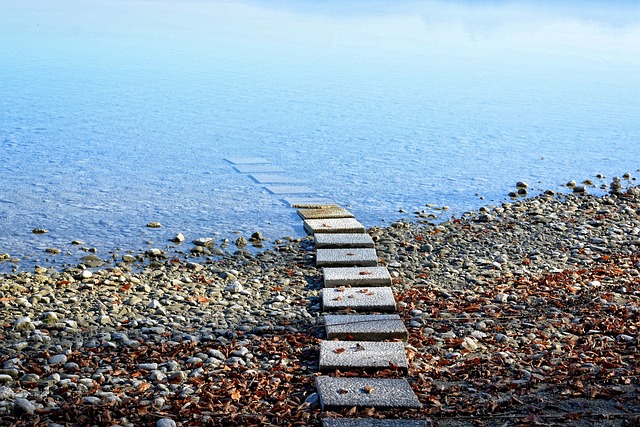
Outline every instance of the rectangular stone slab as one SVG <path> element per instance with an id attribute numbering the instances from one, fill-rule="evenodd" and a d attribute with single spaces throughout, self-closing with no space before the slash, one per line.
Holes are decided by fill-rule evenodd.
<path id="1" fill-rule="evenodd" d="M 380 419 L 358 418 L 324 418 L 322 421 L 322 427 L 427 427 L 427 420 L 392 419 Z"/>
<path id="2" fill-rule="evenodd" d="M 280 173 L 285 172 L 284 168 L 277 165 L 269 164 L 248 164 L 244 165 L 238 165 L 234 166 L 234 169 L 241 173 Z"/>
<path id="3" fill-rule="evenodd" d="M 257 182 L 261 184 L 297 184 L 301 183 L 301 181 L 290 177 L 286 175 L 282 174 L 268 173 L 254 173 L 249 176 Z"/>
<path id="4" fill-rule="evenodd" d="M 226 161 L 236 165 L 241 164 L 266 164 L 270 163 L 268 160 L 260 157 L 232 157 L 230 158 L 225 158 Z"/>
<path id="5" fill-rule="evenodd" d="M 373 287 L 369 288 L 363 287 L 358 287 L 354 288 L 348 287 L 335 287 L 333 288 L 325 288 L 322 292 L 322 306 L 324 311 L 331 311 L 342 310 L 349 308 L 359 312 L 365 311 L 388 312 L 396 312 L 396 302 L 391 287 Z"/>
<path id="6" fill-rule="evenodd" d="M 320 360 L 319 364 L 320 370 L 336 370 L 334 369 L 347 370 L 352 368 L 373 369 L 383 369 L 395 366 L 401 369 L 408 369 L 408 366 L 404 344 L 400 342 L 346 341 L 321 341 L 320 346 Z"/>
<path id="7" fill-rule="evenodd" d="M 338 204 L 332 200 L 327 198 L 283 198 L 284 202 L 288 204 L 292 208 L 317 209 L 323 208 L 338 207 Z"/>
<path id="8" fill-rule="evenodd" d="M 373 407 L 379 409 L 402 408 L 421 408 L 421 404 L 406 379 L 349 378 L 336 378 L 325 376 L 318 376 L 315 382 L 322 410 L 358 407 Z"/>
<path id="9" fill-rule="evenodd" d="M 303 219 L 315 219 L 338 218 L 354 218 L 354 215 L 346 209 L 339 207 L 333 208 L 304 209 L 298 210 L 298 215 Z"/>
<path id="10" fill-rule="evenodd" d="M 377 266 L 378 258 L 375 249 L 371 248 L 359 248 L 329 249 L 316 249 L 316 266 L 321 267 L 360 266 Z"/>
<path id="11" fill-rule="evenodd" d="M 346 286 L 358 287 L 363 286 L 392 286 L 392 280 L 389 272 L 386 267 L 381 266 L 379 267 L 351 267 L 329 268 L 324 268 L 323 273 L 324 287 L 329 288 L 331 287 Z"/>
<path id="12" fill-rule="evenodd" d="M 329 340 L 334 339 L 352 341 L 356 340 L 367 341 L 379 341 L 395 339 L 401 339 L 406 341 L 408 337 L 408 332 L 403 322 L 399 316 L 395 314 L 355 315 L 327 315 L 324 316 L 326 336 Z"/>
<path id="13" fill-rule="evenodd" d="M 370 235 L 363 233 L 319 233 L 315 235 L 315 248 L 349 248 L 353 247 L 366 248 L 374 248 L 374 242 Z"/>
<path id="14" fill-rule="evenodd" d="M 309 219 L 304 221 L 304 228 L 309 234 L 324 233 L 365 233 L 365 227 L 354 218 L 330 218 L 328 219 Z"/>
<path id="15" fill-rule="evenodd" d="M 277 195 L 282 194 L 312 194 L 316 192 L 309 187 L 305 186 L 291 185 L 269 185 L 264 187 L 270 192 Z"/>

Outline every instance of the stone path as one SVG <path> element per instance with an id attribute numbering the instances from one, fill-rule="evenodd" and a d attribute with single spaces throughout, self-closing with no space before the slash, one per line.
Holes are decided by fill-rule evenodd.
<path id="1" fill-rule="evenodd" d="M 357 221 L 352 213 L 326 198 L 316 196 L 311 188 L 298 185 L 275 185 L 296 183 L 280 173 L 279 167 L 271 164 L 265 159 L 248 157 L 227 159 L 239 172 L 250 173 L 254 180 L 261 184 L 273 194 L 291 195 L 304 194 L 304 197 L 289 197 L 282 199 L 293 208 L 297 208 L 306 232 L 315 237 L 316 265 L 323 268 L 323 290 L 322 299 L 326 340 L 320 343 L 320 370 L 327 373 L 316 378 L 316 388 L 322 410 L 359 407 L 388 408 L 420 408 L 421 404 L 406 378 L 371 378 L 332 376 L 331 372 L 338 370 L 360 369 L 367 371 L 394 368 L 406 373 L 408 366 L 404 343 L 409 335 L 402 319 L 396 313 L 396 302 L 393 294 L 391 276 L 385 266 L 379 266 L 373 241 L 361 223 Z M 385 420 L 362 418 L 324 418 L 322 427 L 425 427 L 425 420 Z M 328 314 L 344 311 L 349 314 Z"/>

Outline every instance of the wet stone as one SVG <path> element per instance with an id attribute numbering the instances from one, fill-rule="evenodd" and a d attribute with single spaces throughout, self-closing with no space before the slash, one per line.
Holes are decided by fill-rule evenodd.
<path id="1" fill-rule="evenodd" d="M 312 194 L 316 192 L 313 189 L 307 186 L 293 185 L 268 185 L 264 187 L 270 192 L 275 195 L 288 194 Z"/>
<path id="2" fill-rule="evenodd" d="M 297 184 L 301 183 L 301 181 L 282 174 L 268 173 L 255 173 L 250 175 L 250 177 L 260 184 Z"/>
<path id="3" fill-rule="evenodd" d="M 360 286 L 391 286 L 392 282 L 390 274 L 386 267 L 343 267 L 341 268 L 323 268 L 323 273 L 324 287 L 353 286 L 353 287 Z"/>
<path id="4" fill-rule="evenodd" d="M 277 173 L 286 172 L 283 168 L 277 165 L 267 164 L 245 164 L 241 165 L 239 164 L 234 167 L 235 170 L 241 173 Z"/>
<path id="5" fill-rule="evenodd" d="M 257 164 L 267 164 L 271 163 L 266 159 L 261 157 L 232 157 L 230 158 L 225 158 L 226 161 L 236 165 Z"/>
<path id="6" fill-rule="evenodd" d="M 327 198 L 284 198 L 283 201 L 288 204 L 291 208 L 308 209 L 317 209 L 337 207 L 339 206 L 332 200 Z"/>
<path id="7" fill-rule="evenodd" d="M 339 207 L 333 207 L 331 208 L 303 209 L 297 211 L 299 216 L 303 219 L 316 219 L 339 218 L 354 218 L 354 215 L 346 209 Z"/>
<path id="8" fill-rule="evenodd" d="M 394 314 L 379 314 L 377 315 L 325 315 L 324 320 L 327 339 L 351 340 L 374 341 L 380 341 L 390 339 L 398 339 L 407 340 L 408 336 L 408 332 L 403 322 L 399 316 Z"/>
<path id="9" fill-rule="evenodd" d="M 325 288 L 322 292 L 322 303 L 324 311 L 332 311 L 350 308 L 356 311 L 365 311 L 394 312 L 396 309 L 396 303 L 391 287 L 374 287 L 370 288 L 360 287 L 352 288 L 336 287 L 334 288 Z"/>
<path id="10" fill-rule="evenodd" d="M 393 367 L 404 369 L 408 368 L 404 344 L 400 342 L 348 341 L 322 341 L 320 344 L 320 360 L 319 365 L 321 370 L 331 370 L 338 369 L 342 370 L 354 368 L 373 369 L 383 369 Z"/>
<path id="11" fill-rule="evenodd" d="M 335 378 L 324 376 L 316 377 L 316 387 L 320 398 L 320 402 L 322 410 L 357 407 L 374 407 L 379 409 L 388 408 L 418 408 L 422 406 L 406 379 L 347 378 Z"/>
<path id="12" fill-rule="evenodd" d="M 309 219 L 304 221 L 304 229 L 308 234 L 325 233 L 365 233 L 365 227 L 360 222 L 353 218 L 330 218 L 326 219 Z"/>
<path id="13" fill-rule="evenodd" d="M 388 419 L 347 418 L 324 418 L 322 421 L 322 427 L 427 427 L 427 421 L 423 420 L 410 420 Z"/>
<path id="14" fill-rule="evenodd" d="M 340 267 L 363 266 L 377 266 L 378 258 L 375 249 L 371 248 L 349 248 L 345 249 L 316 249 L 316 266 L 321 267 Z"/>

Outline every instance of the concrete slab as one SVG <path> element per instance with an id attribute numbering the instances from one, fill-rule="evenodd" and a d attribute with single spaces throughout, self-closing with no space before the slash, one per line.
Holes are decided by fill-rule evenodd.
<path id="1" fill-rule="evenodd" d="M 327 315 L 324 316 L 326 336 L 329 340 L 334 339 L 352 341 L 356 340 L 369 341 L 379 341 L 395 339 L 401 339 L 406 341 L 408 337 L 408 332 L 403 322 L 399 316 L 395 314 L 357 315 Z"/>
<path id="2" fill-rule="evenodd" d="M 421 404 L 406 379 L 349 378 L 334 378 L 326 376 L 318 376 L 315 382 L 322 410 L 357 407 L 374 407 L 378 409 L 391 408 L 421 408 Z"/>
<path id="3" fill-rule="evenodd" d="M 277 165 L 269 164 L 248 164 L 244 165 L 238 165 L 234 166 L 235 170 L 241 173 L 281 173 L 285 172 L 285 169 Z"/>
<path id="4" fill-rule="evenodd" d="M 358 418 L 324 418 L 322 421 L 322 427 L 427 427 L 427 420 L 391 419 L 380 419 Z"/>
<path id="5" fill-rule="evenodd" d="M 316 249 L 316 266 L 321 267 L 331 267 L 364 266 L 376 266 L 378 261 L 377 252 L 372 248 L 348 248 L 344 249 Z"/>
<path id="6" fill-rule="evenodd" d="M 373 369 L 383 369 L 395 366 L 401 369 L 408 369 L 408 364 L 404 344 L 400 342 L 344 341 L 321 341 L 320 346 L 320 360 L 319 364 L 320 370 L 336 370 L 334 369 L 347 370 L 352 368 Z"/>
<path id="7" fill-rule="evenodd" d="M 293 185 L 269 185 L 264 187 L 270 192 L 275 195 L 286 194 L 312 194 L 316 191 L 306 186 Z"/>
<path id="8" fill-rule="evenodd" d="M 292 178 L 286 175 L 273 173 L 254 173 L 249 176 L 257 182 L 261 184 L 300 184 L 302 181 Z"/>
<path id="9" fill-rule="evenodd" d="M 315 219 L 338 218 L 354 218 L 354 215 L 346 209 L 339 207 L 333 208 L 304 209 L 298 210 L 298 215 L 303 219 Z"/>
<path id="10" fill-rule="evenodd" d="M 304 221 L 304 229 L 308 234 L 325 233 L 365 233 L 365 227 L 354 218 L 330 218 L 328 219 L 309 219 Z"/>
<path id="11" fill-rule="evenodd" d="M 386 267 L 381 266 L 379 267 L 352 267 L 330 268 L 324 268 L 323 273 L 324 287 L 329 288 L 343 286 L 359 287 L 364 286 L 392 286 L 392 280 L 389 272 Z"/>
<path id="12" fill-rule="evenodd" d="M 288 204 L 292 208 L 317 209 L 323 208 L 338 207 L 338 204 L 332 200 L 327 198 L 284 198 L 283 201 Z"/>
<path id="13" fill-rule="evenodd" d="M 350 248 L 354 247 L 365 248 L 374 248 L 374 243 L 370 235 L 363 233 L 319 233 L 315 235 L 315 248 Z"/>
<path id="14" fill-rule="evenodd" d="M 239 165 L 242 164 L 266 164 L 270 163 L 268 160 L 260 157 L 232 157 L 228 158 L 223 159 L 233 164 Z"/>
<path id="15" fill-rule="evenodd" d="M 371 287 L 373 288 L 360 287 L 352 288 L 338 287 L 326 288 L 322 290 L 322 302 L 324 311 L 331 311 L 342 310 L 349 308 L 359 312 L 367 311 L 384 312 L 390 312 L 392 313 L 396 311 L 396 302 L 391 287 Z"/>

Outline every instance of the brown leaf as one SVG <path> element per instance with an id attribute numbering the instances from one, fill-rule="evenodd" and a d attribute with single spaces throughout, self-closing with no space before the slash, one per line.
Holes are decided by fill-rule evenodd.
<path id="1" fill-rule="evenodd" d="M 341 354 L 341 353 L 345 352 L 345 348 L 336 348 L 338 349 L 334 349 L 333 352 L 337 354 Z"/>
<path id="2" fill-rule="evenodd" d="M 344 389 L 338 389 L 337 392 L 339 394 L 347 394 L 348 392 L 348 390 Z"/>
<path id="3" fill-rule="evenodd" d="M 363 389 L 364 393 L 371 394 L 375 390 L 374 387 L 368 386 L 364 386 Z"/>

